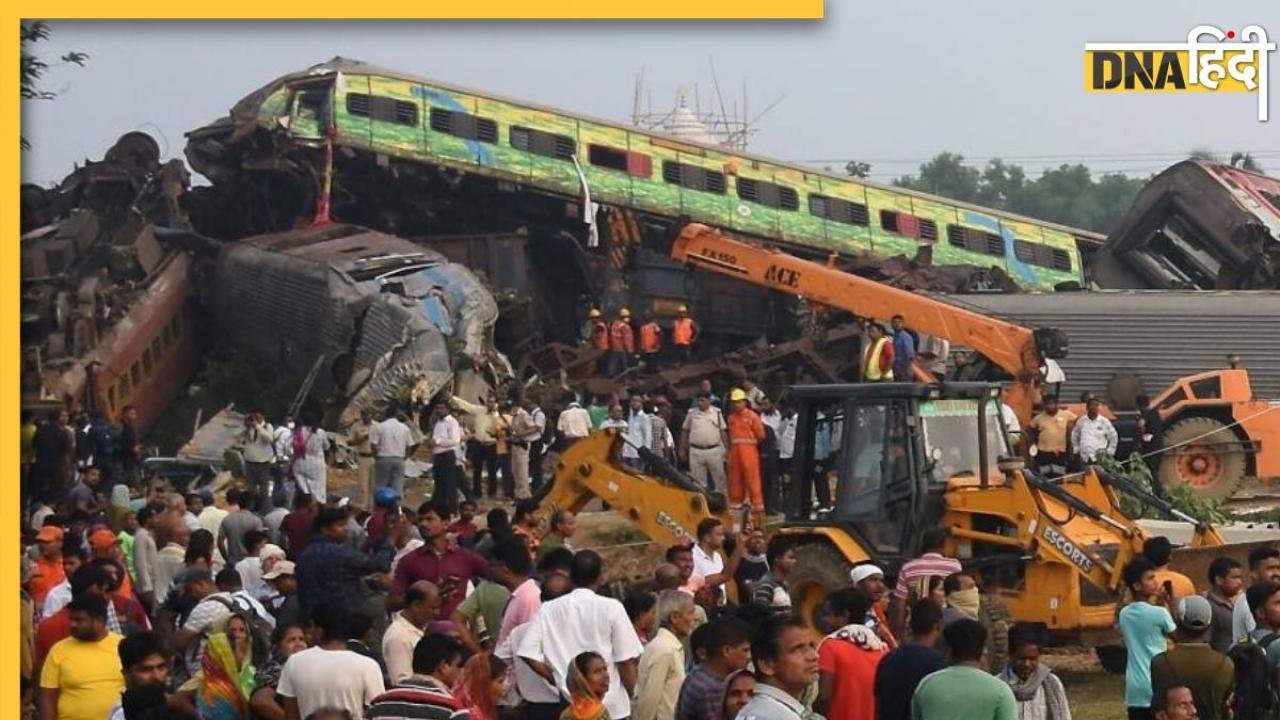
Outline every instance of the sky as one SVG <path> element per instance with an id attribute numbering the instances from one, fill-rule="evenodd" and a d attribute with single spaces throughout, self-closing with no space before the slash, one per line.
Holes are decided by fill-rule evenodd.
<path id="1" fill-rule="evenodd" d="M 86 158 L 97 160 L 120 134 L 139 129 L 155 135 L 166 157 L 181 157 L 185 133 L 225 115 L 237 100 L 275 77 L 342 55 L 454 84 L 617 121 L 630 120 L 637 75 L 643 71 L 654 110 L 672 107 L 678 85 L 696 86 L 704 111 L 715 99 L 711 62 L 727 104 L 740 99 L 745 85 L 752 116 L 779 99 L 756 123 L 749 149 L 766 156 L 840 169 L 849 160 L 869 161 L 873 180 L 889 181 L 944 150 L 959 153 L 978 166 L 995 156 L 1023 165 L 1033 174 L 1063 163 L 1083 162 L 1095 170 L 1147 176 L 1201 148 L 1215 152 L 1250 151 L 1271 174 L 1280 174 L 1280 101 L 1272 98 L 1270 123 L 1256 121 L 1256 94 L 1102 94 L 1083 91 L 1083 46 L 1085 42 L 1180 41 L 1192 26 L 1207 22 L 1227 30 L 1257 23 L 1280 39 L 1280 2 L 1263 0 L 1210 4 L 1188 0 L 1083 0 L 1053 4 L 990 0 L 978 4 L 923 0 L 906 3 L 827 0 L 827 19 L 817 22 L 704 22 L 154 21 L 52 21 L 52 37 L 34 47 L 50 60 L 71 49 L 89 54 L 85 67 L 54 66 L 42 84 L 58 98 L 24 103 L 22 125 L 34 149 L 23 154 L 23 181 L 55 183 Z M 1270 75 L 1280 75 L 1280 53 L 1271 54 Z"/>

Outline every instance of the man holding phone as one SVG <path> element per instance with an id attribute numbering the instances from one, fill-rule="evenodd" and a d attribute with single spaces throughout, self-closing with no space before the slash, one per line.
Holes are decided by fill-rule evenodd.
<path id="1" fill-rule="evenodd" d="M 391 596 L 388 600 L 389 609 L 397 609 L 402 606 L 405 592 L 413 583 L 425 580 L 438 586 L 441 602 L 437 619 L 447 621 L 464 598 L 468 582 L 478 582 L 489 575 L 489 563 L 479 555 L 456 544 L 446 531 L 453 514 L 443 501 L 428 501 L 419 508 L 419 528 L 424 539 L 422 546 L 404 556 L 396 565 Z"/>

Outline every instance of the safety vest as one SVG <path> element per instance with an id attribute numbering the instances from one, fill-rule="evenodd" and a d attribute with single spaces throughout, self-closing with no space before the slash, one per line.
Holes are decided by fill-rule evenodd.
<path id="1" fill-rule="evenodd" d="M 610 328 L 610 334 L 609 349 L 616 351 L 623 351 L 627 353 L 634 353 L 634 333 L 629 323 L 622 320 L 618 320 L 613 322 Z"/>
<path id="2" fill-rule="evenodd" d="M 607 324 L 601 320 L 594 320 L 592 323 L 592 340 L 595 347 L 601 350 L 609 350 L 609 329 Z"/>
<path id="3" fill-rule="evenodd" d="M 890 342 L 887 337 L 882 337 L 871 346 L 864 355 L 864 378 L 869 381 L 892 380 L 893 376 L 892 368 L 881 370 L 882 360 L 886 345 Z"/>
<path id="4" fill-rule="evenodd" d="M 676 319 L 672 333 L 672 342 L 676 345 L 691 345 L 695 334 L 695 326 L 694 322 L 691 318 L 685 317 Z"/>
<path id="5" fill-rule="evenodd" d="M 640 348 L 642 352 L 649 353 L 654 353 L 659 351 L 661 346 L 661 327 L 655 322 L 650 322 L 641 326 L 640 331 Z"/>

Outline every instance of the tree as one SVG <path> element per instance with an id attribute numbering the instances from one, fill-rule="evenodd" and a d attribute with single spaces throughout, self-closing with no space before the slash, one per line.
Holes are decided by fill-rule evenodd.
<path id="1" fill-rule="evenodd" d="M 73 51 L 65 53 L 59 58 L 59 62 L 52 66 L 35 54 L 32 46 L 37 42 L 48 39 L 50 32 L 48 25 L 42 21 L 20 22 L 20 53 L 21 75 L 20 89 L 22 100 L 53 100 L 57 93 L 41 89 L 38 84 L 44 73 L 52 67 L 59 65 L 74 64 L 82 67 L 89 56 L 85 53 Z M 31 147 L 28 142 L 23 136 L 20 140 L 23 151 Z"/>
<path id="2" fill-rule="evenodd" d="M 920 171 L 918 177 L 906 176 L 895 181 L 898 186 L 938 195 L 942 195 L 960 201 L 972 202 L 978 199 L 981 174 L 978 170 L 964 165 L 964 156 L 947 152 L 943 152 L 920 167 Z"/>

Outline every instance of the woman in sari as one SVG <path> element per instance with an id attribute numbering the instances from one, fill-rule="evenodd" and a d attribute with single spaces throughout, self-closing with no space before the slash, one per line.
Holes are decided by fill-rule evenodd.
<path id="1" fill-rule="evenodd" d="M 720 706 L 720 716 L 711 720 L 734 720 L 740 710 L 748 704 L 753 696 L 756 683 L 755 677 L 748 670 L 737 670 L 725 678 Z"/>
<path id="2" fill-rule="evenodd" d="M 203 720 L 250 720 L 249 700 L 255 675 L 254 658 L 254 643 L 248 622 L 240 614 L 232 614 L 215 627 L 215 631 L 208 636 L 200 664 L 200 671 L 180 688 L 180 692 L 192 693 L 199 718 Z"/>
<path id="3" fill-rule="evenodd" d="M 568 668 L 566 685 L 571 698 L 570 704 L 562 713 L 561 720 L 611 720 L 609 715 L 603 704 L 603 699 L 608 690 L 610 681 L 608 667 L 602 656 L 594 652 L 584 652 L 575 657 Z"/>
<path id="4" fill-rule="evenodd" d="M 304 626 L 297 624 L 279 624 L 274 633 L 274 646 L 271 659 L 258 670 L 254 679 L 254 686 L 250 699 L 250 706 L 258 720 L 285 720 L 286 716 L 282 700 L 276 691 L 284 663 L 291 655 L 308 647 Z"/>
<path id="5" fill-rule="evenodd" d="M 454 696 L 468 707 L 471 720 L 499 720 L 498 701 L 506 692 L 507 663 L 490 653 L 477 653 L 470 658 L 463 667 L 453 688 Z"/>

